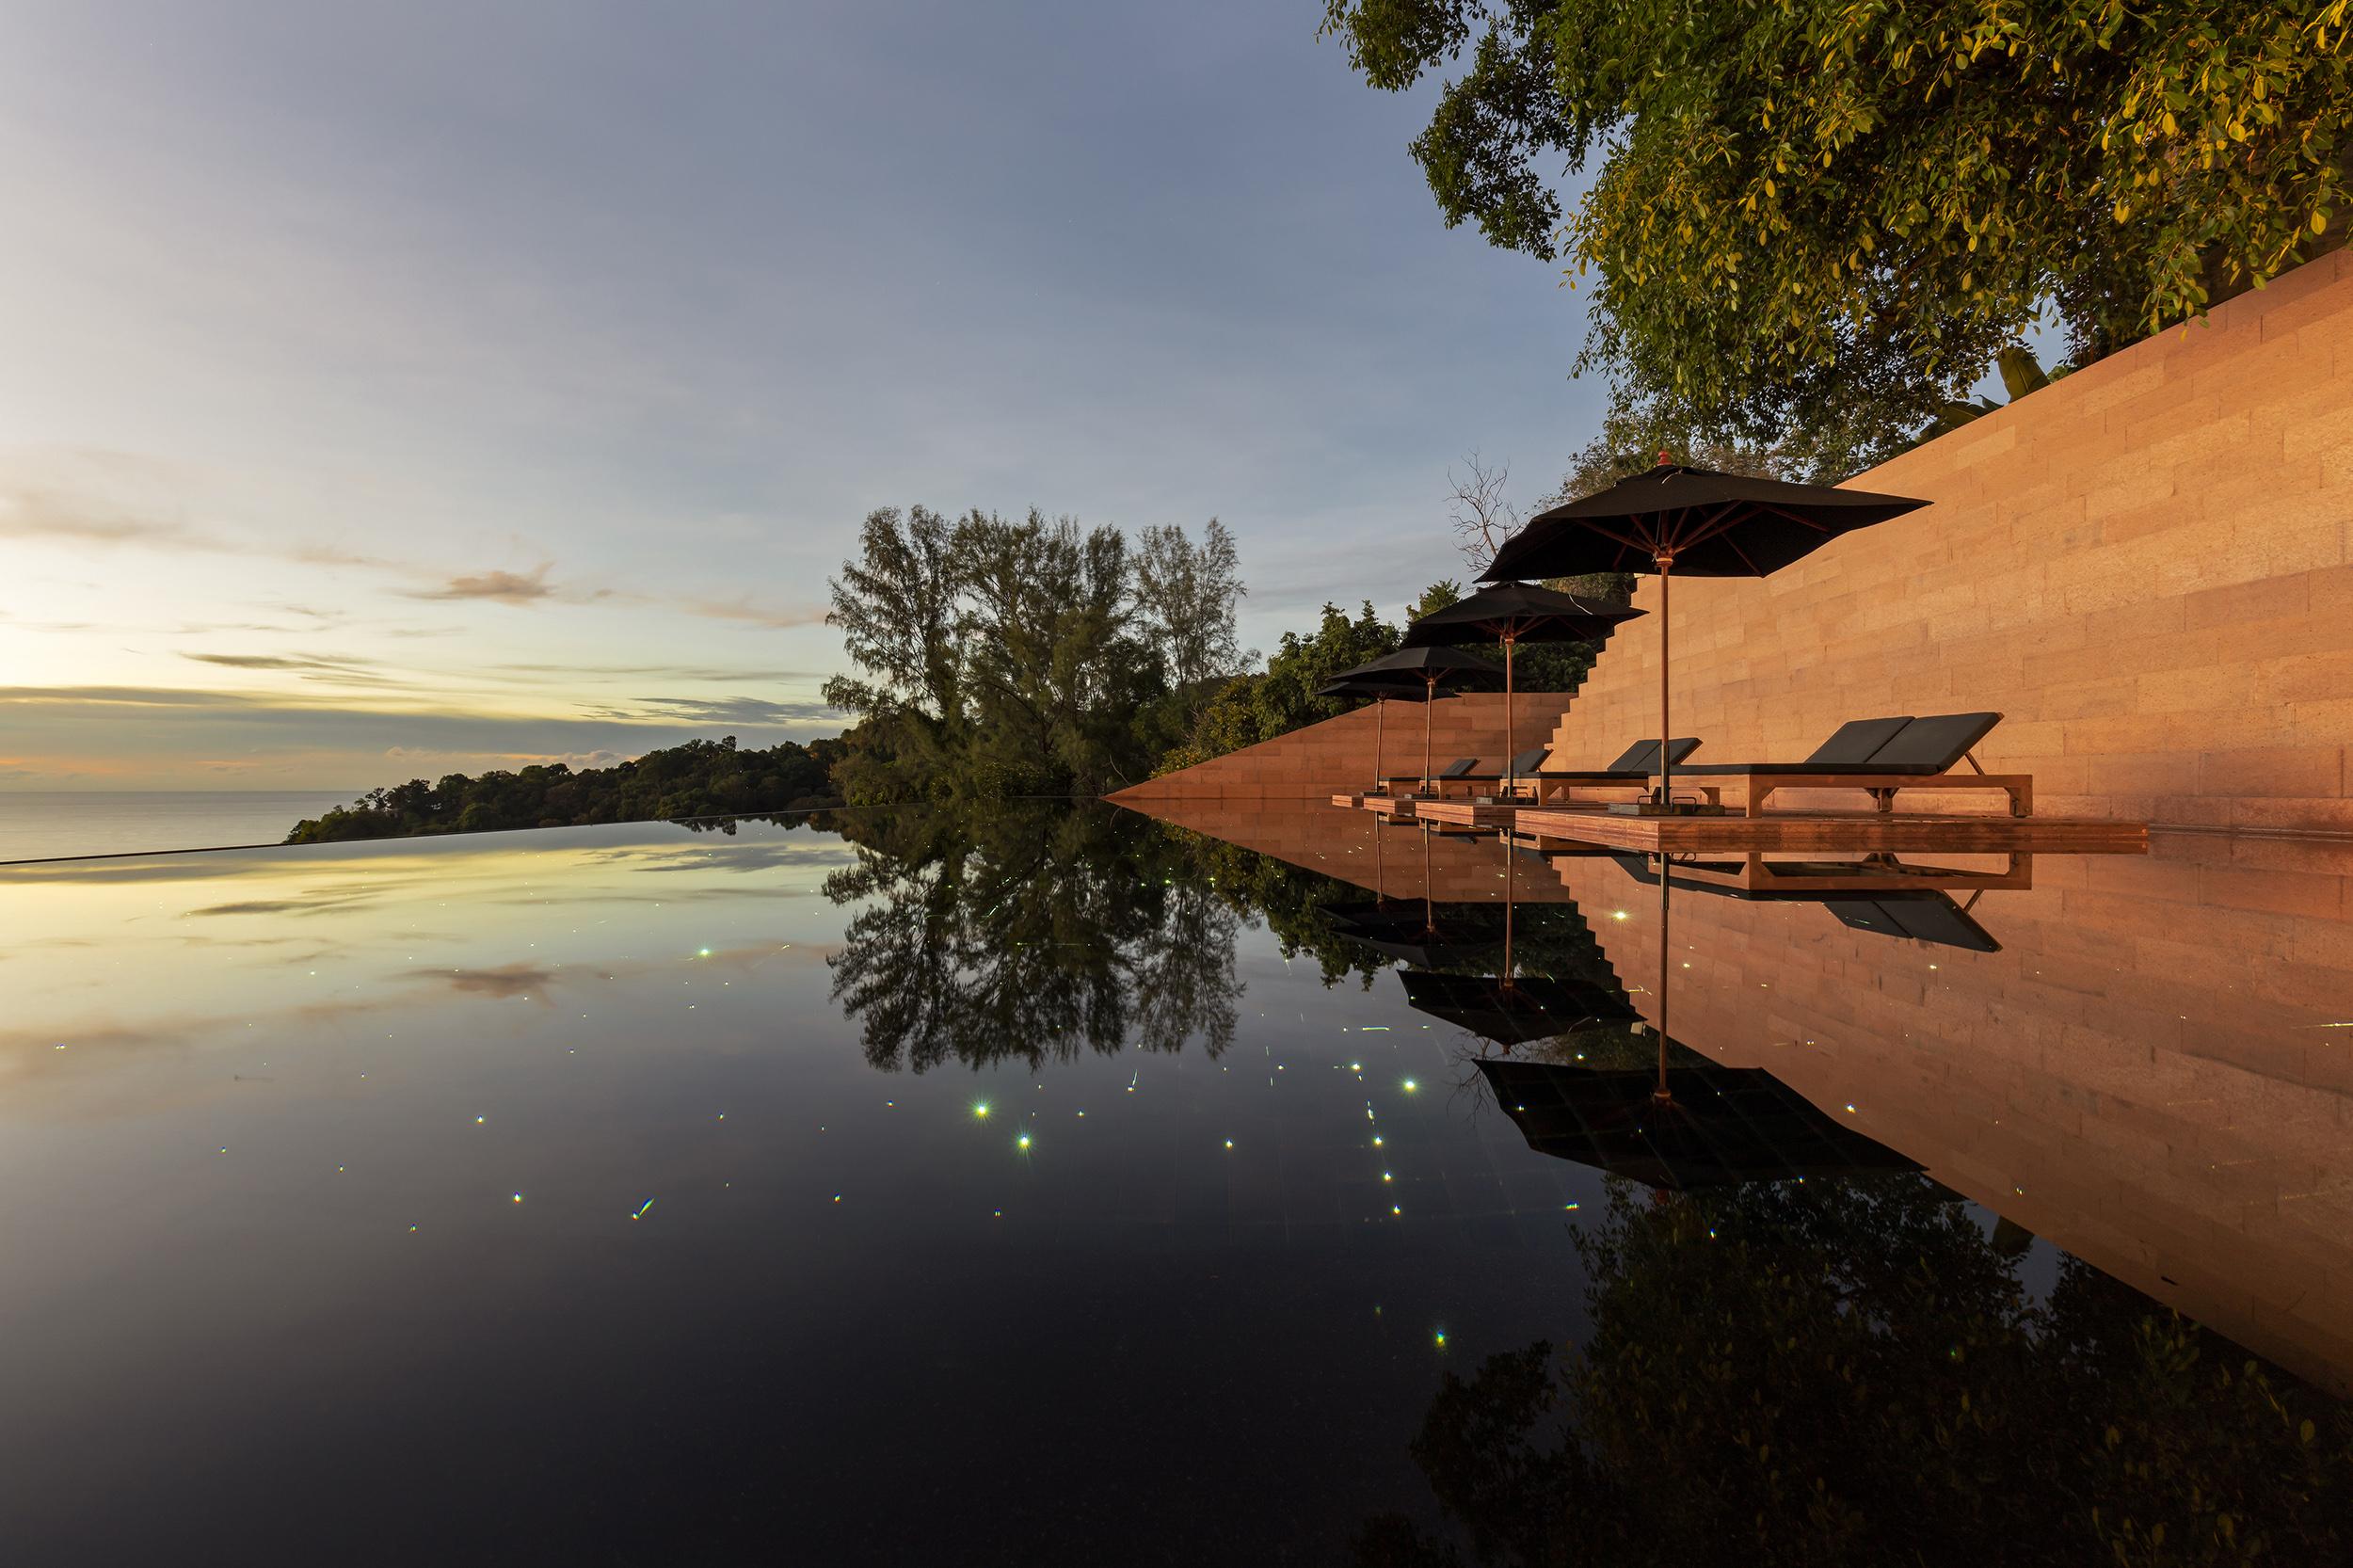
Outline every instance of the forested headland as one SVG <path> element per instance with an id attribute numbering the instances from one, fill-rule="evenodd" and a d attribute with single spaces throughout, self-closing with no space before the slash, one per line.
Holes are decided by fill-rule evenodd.
<path id="1" fill-rule="evenodd" d="M 370 792 L 353 804 L 296 824 L 285 842 L 307 843 L 808 809 L 839 803 L 831 792 L 830 772 L 842 748 L 839 740 L 820 739 L 805 745 L 788 740 L 765 750 L 739 748 L 734 735 L 716 741 L 695 740 L 605 768 L 574 770 L 562 762 L 473 776 L 452 773 L 434 784 L 422 779 Z"/>

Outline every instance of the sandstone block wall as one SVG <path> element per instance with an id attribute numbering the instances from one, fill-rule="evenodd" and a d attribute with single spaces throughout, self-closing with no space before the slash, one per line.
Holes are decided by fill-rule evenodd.
<path id="1" fill-rule="evenodd" d="M 1854 479 L 1854 487 L 1926 498 L 1932 506 L 1840 540 L 1766 581 L 1679 579 L 1673 589 L 1674 729 L 1705 738 L 1698 761 L 1796 760 L 1849 717 L 1993 709 L 2008 716 L 1977 754 L 1987 770 L 2036 775 L 2039 809 L 2211 829 L 2353 832 L 2346 760 L 2353 725 L 2353 257 L 2342 250 L 2215 309 L 2205 324 L 2170 329 Z M 1581 752 L 1657 729 L 1656 617 L 1632 623 L 1611 641 L 1559 735 Z M 1643 578 L 1635 603 L 1657 610 L 1657 580 Z"/>
<path id="2" fill-rule="evenodd" d="M 1370 705 L 1249 748 L 1119 792 L 1110 798 L 1140 806 L 1154 799 L 1323 801 L 1337 792 L 1364 790 L 1370 783 L 1374 765 L 1375 714 Z M 1433 767 L 1440 769 L 1462 756 L 1479 756 L 1488 771 L 1497 771 L 1510 753 L 1505 742 L 1505 705 L 1502 694 L 1476 693 L 1441 700 L 1430 709 Z M 1390 703 L 1381 745 L 1382 764 L 1392 774 L 1419 773 L 1423 757 L 1423 703 Z M 1516 693 L 1514 729 L 1521 752 L 1547 743 L 1571 701 L 1566 694 Z M 1624 748 L 1623 744 L 1596 760 L 1605 761 Z"/>

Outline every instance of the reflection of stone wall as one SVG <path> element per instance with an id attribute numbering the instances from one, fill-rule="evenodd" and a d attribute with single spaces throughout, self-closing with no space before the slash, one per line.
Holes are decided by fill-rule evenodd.
<path id="1" fill-rule="evenodd" d="M 1977 754 L 1988 770 L 2035 774 L 2041 810 L 2215 827 L 2353 830 L 2346 757 L 2353 731 L 2353 253 L 2339 251 L 2216 308 L 2206 325 L 2169 330 L 1856 478 L 1856 487 L 1926 498 L 1935 505 L 1839 541 L 1766 581 L 1679 579 L 1673 592 L 1674 728 L 1705 739 L 1695 762 L 1800 759 L 1847 718 L 1993 709 L 2008 715 Z M 1561 736 L 1574 753 L 1605 755 L 1657 727 L 1656 617 L 1624 627 L 1589 678 Z M 1656 612 L 1657 583 L 1645 577 L 1634 602 Z"/>
<path id="2" fill-rule="evenodd" d="M 1442 903 L 1504 900 L 1508 866 L 1514 898 L 1527 903 L 1567 903 L 1569 895 L 1553 871 L 1526 856 L 1508 863 L 1499 841 L 1492 836 L 1424 833 L 1409 822 L 1385 824 L 1374 813 L 1315 802 L 1179 799 L 1133 801 L 1133 808 L 1159 819 L 1391 897 L 1416 900 L 1428 896 Z"/>
<path id="3" fill-rule="evenodd" d="M 1110 798 L 1131 805 L 1159 798 L 1325 801 L 1336 792 L 1367 788 L 1374 766 L 1375 713 L 1370 705 L 1229 755 L 1121 791 Z M 1440 769 L 1461 756 L 1479 756 L 1495 772 L 1506 758 L 1504 697 L 1499 694 L 1478 693 L 1440 700 L 1430 712 L 1433 767 Z M 1419 773 L 1423 758 L 1423 707 L 1417 703 L 1391 703 L 1382 742 L 1382 762 L 1392 774 Z M 1571 699 L 1563 693 L 1517 693 L 1514 727 L 1520 751 L 1546 743 Z M 1599 764 L 1625 748 L 1621 744 L 1594 760 Z"/>
<path id="4" fill-rule="evenodd" d="M 2318 1027 L 2353 1020 L 2353 850 L 2177 836 L 2153 858 L 2043 856 L 2032 890 L 1987 892 L 1974 915 L 2005 948 L 1990 955 L 1852 932 L 1817 904 L 1746 902 L 1677 890 L 1672 907 L 1674 973 L 1670 1027 L 1677 1041 L 1733 1066 L 1764 1066 L 1826 1111 L 1924 1164 L 1933 1176 L 2165 1303 L 2339 1390 L 2353 1389 L 2353 1030 Z M 1605 861 L 1563 861 L 1563 880 L 1584 909 L 1626 909 L 1629 919 L 1592 921 L 1612 965 L 1654 1019 L 1658 949 L 1657 895 Z"/>
<path id="5" fill-rule="evenodd" d="M 1988 891 L 1973 909 L 2003 952 L 1933 948 L 1847 929 L 1817 903 L 1747 901 L 1678 890 L 1672 904 L 1676 968 L 1670 1024 L 1677 1041 L 1728 1065 L 1766 1067 L 1821 1109 L 1924 1165 L 1934 1177 L 2158 1299 L 2330 1387 L 2353 1393 L 2353 847 L 2260 839 L 2160 835 L 2151 856 L 2041 856 L 2029 890 Z M 1375 882 L 1369 812 L 1270 804 L 1169 802 L 1152 814 L 1370 888 Z M 1604 858 L 1559 859 L 1551 889 L 1525 857 L 1516 897 L 1529 903 L 1574 897 L 1636 1005 L 1656 1019 L 1657 893 Z M 1497 840 L 1436 840 L 1430 884 L 1440 900 L 1498 898 L 1506 861 Z M 1420 895 L 1419 836 L 1401 826 L 1384 840 L 1379 884 L 1392 898 Z M 1988 869 L 1987 856 L 1910 856 Z"/>

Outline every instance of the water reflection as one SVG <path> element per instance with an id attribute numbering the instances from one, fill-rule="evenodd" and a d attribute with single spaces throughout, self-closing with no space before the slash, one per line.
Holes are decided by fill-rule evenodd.
<path id="1" fill-rule="evenodd" d="M 952 1060 L 971 1066 L 1016 1059 L 1033 1067 L 1081 1051 L 1175 1051 L 1195 1039 L 1213 1060 L 1233 1043 L 1241 987 L 1233 971 L 1239 912 L 1143 818 L 1031 803 L 998 811 L 907 812 L 847 818 L 843 829 L 857 847 L 856 862 L 825 879 L 825 897 L 853 909 L 833 964 L 832 1000 L 859 1025 L 866 1060 L 878 1069 L 923 1071 Z"/>
<path id="2" fill-rule="evenodd" d="M 1573 1352 L 1542 1341 L 1489 1358 L 1469 1377 L 1448 1373 L 1412 1449 L 1461 1536 L 1450 1539 L 1395 1514 L 1373 1520 L 1359 1537 L 1359 1561 L 1390 1567 L 1464 1563 L 1660 1565 L 2334 1562 L 2353 1549 L 2353 1427 L 2344 1408 L 2074 1259 L 2061 1256 L 2047 1293 L 2029 1288 L 2008 1234 L 1984 1227 L 1948 1191 L 1920 1176 L 1750 1183 L 1659 1195 L 1614 1181 L 1599 1222 L 1577 1232 L 1591 1327 Z"/>
<path id="3" fill-rule="evenodd" d="M 2260 1535 L 2276 1561 L 2326 1560 L 2348 1490 L 2344 1407 L 2170 1313 L 2173 1306 L 2322 1382 L 2346 1370 L 2353 1194 L 2342 999 L 2353 963 L 2339 872 L 2292 866 L 2257 884 L 2200 862 L 1624 864 L 1605 855 L 1374 825 L 1360 813 L 1232 808 L 1200 832 L 1130 814 L 1035 805 L 996 813 L 860 812 L 694 836 L 655 825 L 0 872 L 0 1176 L 19 1199 L 0 1213 L 0 1508 L 24 1560 L 669 1560 L 1792 1561 L 2227 1560 Z M 1839 900 L 1911 908 L 1941 897 L 1987 939 L 1838 920 Z"/>

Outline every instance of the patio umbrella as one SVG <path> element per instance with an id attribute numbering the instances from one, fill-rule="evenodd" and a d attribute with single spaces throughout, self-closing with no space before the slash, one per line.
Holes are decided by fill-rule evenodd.
<path id="1" fill-rule="evenodd" d="M 1653 1094 L 1649 1073 L 1483 1059 L 1476 1066 L 1533 1150 L 1667 1189 L 1685 1190 L 1800 1177 L 1846 1176 L 1868 1172 L 1918 1170 L 1916 1162 L 1833 1118 L 1762 1068 L 1727 1068 L 1703 1061 L 1674 1069 L 1679 1093 L 1665 1101 Z"/>
<path id="2" fill-rule="evenodd" d="M 1434 701 L 1441 696 L 1435 684 L 1403 680 L 1343 679 L 1333 680 L 1316 690 L 1315 696 L 1330 698 L 1366 697 L 1376 704 L 1376 734 L 1373 793 L 1382 792 L 1386 783 L 1382 767 L 1385 703 L 1390 700 L 1424 703 Z"/>
<path id="3" fill-rule="evenodd" d="M 1750 477 L 1673 464 L 1663 452 L 1657 467 L 1596 492 L 1539 513 L 1503 545 L 1481 580 L 1489 583 L 1605 572 L 1655 572 L 1661 577 L 1661 735 L 1672 735 L 1668 715 L 1668 585 L 1673 575 L 1763 577 L 1790 564 L 1838 536 L 1910 512 L 1927 502 L 1883 494 Z M 1670 808 L 1671 764 L 1662 753 L 1657 809 Z"/>
<path id="4" fill-rule="evenodd" d="M 1413 621 L 1404 637 L 1406 648 L 1453 646 L 1496 641 L 1503 643 L 1507 707 L 1505 783 L 1507 795 L 1513 792 L 1514 778 L 1512 763 L 1517 753 L 1513 721 L 1513 654 L 1518 642 L 1567 642 L 1597 640 L 1616 625 L 1645 614 L 1635 609 L 1593 607 L 1570 595 L 1511 581 L 1481 591 Z"/>
<path id="5" fill-rule="evenodd" d="M 1424 700 L 1433 700 L 1440 685 L 1463 689 L 1494 689 L 1494 685 L 1508 679 L 1508 673 L 1489 661 L 1448 648 L 1418 647 L 1404 648 L 1335 676 L 1334 682 L 1369 682 L 1385 686 L 1419 681 L 1426 695 Z M 1431 718 L 1426 707 L 1423 786 L 1429 788 L 1431 769 Z"/>
<path id="6" fill-rule="evenodd" d="M 1527 976 L 1509 981 L 1502 975 L 1465 975 L 1407 970 L 1399 972 L 1411 1007 L 1509 1048 L 1534 1040 L 1550 1038 L 1597 1019 L 1625 1019 L 1632 1012 L 1622 1000 L 1596 989 L 1548 977 Z"/>

